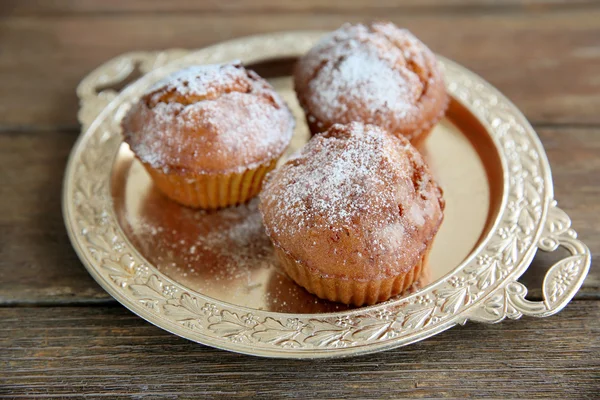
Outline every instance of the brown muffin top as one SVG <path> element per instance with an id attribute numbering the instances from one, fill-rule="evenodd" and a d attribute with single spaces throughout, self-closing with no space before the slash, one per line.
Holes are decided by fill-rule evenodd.
<path id="1" fill-rule="evenodd" d="M 376 126 L 353 123 L 348 125 L 335 124 L 325 133 L 313 137 L 305 147 L 291 159 L 270 174 L 260 197 L 260 206 L 267 232 L 274 244 L 315 272 L 327 277 L 360 280 L 381 279 L 407 271 L 418 263 L 442 222 L 444 203 L 441 190 L 433 180 L 421 156 L 406 139 L 393 136 Z"/>
<path id="2" fill-rule="evenodd" d="M 339 29 L 327 35 L 303 57 L 298 62 L 295 72 L 295 86 L 299 100 L 307 114 L 307 118 L 312 130 L 324 131 L 334 123 L 348 123 L 354 121 L 376 124 L 385 128 L 391 133 L 404 135 L 410 140 L 415 139 L 421 132 L 428 131 L 444 114 L 448 101 L 442 76 L 433 53 L 407 30 L 398 28 L 392 23 L 378 22 L 367 25 L 359 24 L 346 24 Z"/>
<path id="3" fill-rule="evenodd" d="M 292 135 L 294 124 L 293 117 L 283 101 L 268 82 L 239 64 L 193 66 L 180 71 L 159 82 L 134 105 L 122 123 L 125 140 L 142 161 L 165 172 L 221 173 L 240 172 L 279 157 L 288 145 Z"/>

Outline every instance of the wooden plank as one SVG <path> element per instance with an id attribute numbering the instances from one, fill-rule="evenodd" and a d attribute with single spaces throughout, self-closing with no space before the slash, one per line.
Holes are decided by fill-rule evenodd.
<path id="1" fill-rule="evenodd" d="M 0 98 L 11 100 L 0 103 L 0 130 L 76 127 L 77 100 L 74 91 L 78 82 L 97 65 L 124 52 L 135 50 L 173 48 L 197 48 L 235 37 L 265 32 L 310 29 L 333 29 L 347 21 L 354 22 L 379 18 L 390 19 L 399 25 L 409 28 L 436 51 L 467 66 L 487 79 L 512 99 L 534 123 L 600 124 L 600 47 L 600 7 L 560 12 L 537 11 L 529 13 L 419 13 L 414 15 L 393 9 L 321 13 L 278 12 L 265 16 L 258 13 L 231 13 L 212 12 L 192 14 L 144 13 L 37 16 L 17 16 L 0 19 L 0 36 L 4 39 L 0 57 Z"/>
<path id="2" fill-rule="evenodd" d="M 405 348 L 355 358 L 306 361 L 261 359 L 213 349 L 184 340 L 152 326 L 120 307 L 63 308 L 0 308 L 0 362 L 3 366 L 0 381 L 0 396 L 15 398 L 59 397 L 114 398 L 237 398 L 248 397 L 271 398 L 452 398 L 519 398 L 596 399 L 600 388 L 600 343 L 596 340 L 600 332 L 600 301 L 575 301 L 558 315 L 544 319 L 525 318 L 494 325 L 467 324 Z"/>
<path id="3" fill-rule="evenodd" d="M 34 134 L 22 132 L 0 133 L 0 269 L 0 304 L 69 304 L 108 301 L 109 297 L 89 276 L 72 249 L 63 225 L 61 213 L 61 193 L 63 172 L 68 154 L 78 133 L 70 131 L 47 131 Z M 572 217 L 575 228 L 594 254 L 593 263 L 600 261 L 600 205 L 597 200 L 600 194 L 600 128 L 589 129 L 571 128 L 541 128 L 539 132 L 553 167 L 556 197 L 561 207 Z M 550 254 L 535 262 L 525 280 L 534 298 L 539 298 L 542 278 L 556 255 Z M 578 297 L 600 297 L 600 269 L 593 268 Z"/>
<path id="4" fill-rule="evenodd" d="M 0 229 L 0 304 L 23 303 L 58 303 L 81 299 L 91 302 L 109 299 L 108 295 L 95 283 L 81 264 L 71 246 L 62 221 L 61 202 L 62 178 L 68 155 L 78 133 L 74 132 L 42 132 L 32 135 L 17 132 L 0 134 Z"/>
<path id="5" fill-rule="evenodd" d="M 273 0 L 237 0 L 221 2 L 210 1 L 174 0 L 167 2 L 159 0 L 130 0 L 126 2 L 118 1 L 88 0 L 62 0 L 49 2 L 44 0 L 4 0 L 5 11 L 11 15 L 45 15 L 87 13 L 142 13 L 167 12 L 171 13 L 210 12 L 245 13 L 254 12 L 266 14 L 277 12 L 329 12 L 342 13 L 378 9 L 402 10 L 409 13 L 428 12 L 463 12 L 467 11 L 504 12 L 519 12 L 535 9 L 561 10 L 567 8 L 592 6 L 596 4 L 593 0 L 506 0 L 499 2 L 484 0 L 375 0 L 367 2 L 363 0 L 341 0 L 324 2 L 320 0 L 288 1 L 284 2 Z"/>

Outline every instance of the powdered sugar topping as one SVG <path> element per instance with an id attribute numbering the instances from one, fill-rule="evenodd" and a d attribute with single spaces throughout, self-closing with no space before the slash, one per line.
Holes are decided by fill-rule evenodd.
<path id="1" fill-rule="evenodd" d="M 358 46 L 358 42 L 354 41 L 345 55 L 340 57 L 337 63 L 331 63 L 324 66 L 314 79 L 308 84 L 312 95 L 310 101 L 319 105 L 319 112 L 328 120 L 357 120 L 361 119 L 368 123 L 377 121 L 374 112 L 366 118 L 362 117 L 366 110 L 386 110 L 393 113 L 399 118 L 406 118 L 414 107 L 422 90 L 422 85 L 417 76 L 406 71 L 393 69 L 393 60 L 382 59 L 376 52 L 368 48 Z"/>
<path id="2" fill-rule="evenodd" d="M 324 130 L 334 123 L 347 123 L 355 121 L 383 126 L 391 132 L 399 130 L 405 134 L 419 129 L 418 120 L 423 116 L 422 101 L 430 95 L 427 91 L 434 78 L 440 80 L 433 53 L 407 30 L 401 29 L 390 23 L 375 23 L 368 25 L 346 25 L 326 36 L 300 60 L 295 75 L 295 84 L 302 104 L 313 127 Z"/>
<path id="3" fill-rule="evenodd" d="M 351 124 L 349 136 L 318 135 L 287 163 L 274 173 L 273 179 L 268 182 L 261 198 L 277 214 L 274 219 L 278 221 L 287 221 L 284 228 L 289 232 L 306 227 L 322 226 L 328 228 L 340 229 L 344 225 L 356 224 L 357 219 L 386 219 L 385 209 L 397 209 L 398 191 L 390 186 L 398 176 L 402 176 L 406 166 L 391 159 L 390 149 L 395 139 L 373 126 L 365 127 L 361 124 Z M 271 228 L 277 231 L 278 225 Z M 398 216 L 396 210 L 392 217 Z"/>
<path id="4" fill-rule="evenodd" d="M 289 143 L 293 130 L 293 118 L 285 104 L 269 84 L 253 72 L 234 65 L 208 65 L 188 68 L 173 75 L 149 92 L 128 114 L 123 125 L 126 140 L 140 159 L 154 168 L 188 170 L 198 173 L 209 172 L 240 172 L 268 162 L 281 154 Z"/>
<path id="5" fill-rule="evenodd" d="M 367 273 L 387 275 L 387 268 L 404 268 L 414 266 L 439 226 L 443 205 L 438 187 L 432 180 L 419 154 L 406 139 L 396 138 L 374 125 L 352 123 L 348 125 L 333 125 L 327 132 L 315 136 L 299 153 L 270 175 L 260 196 L 266 231 L 276 244 L 312 265 L 352 265 L 356 268 L 363 268 L 371 262 L 382 268 Z"/>
<path id="6" fill-rule="evenodd" d="M 195 66 L 191 66 L 178 71 L 168 76 L 155 84 L 147 93 L 150 98 L 150 102 L 154 104 L 159 101 L 165 93 L 174 93 L 183 97 L 187 96 L 196 97 L 212 97 L 224 92 L 229 92 L 233 90 L 247 89 L 250 85 L 247 79 L 246 72 L 238 61 L 231 64 L 222 64 Z"/>

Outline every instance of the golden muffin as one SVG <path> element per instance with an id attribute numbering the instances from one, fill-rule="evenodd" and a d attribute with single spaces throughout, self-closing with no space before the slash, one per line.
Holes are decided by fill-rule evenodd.
<path id="1" fill-rule="evenodd" d="M 260 207 L 266 231 L 274 245 L 276 253 L 286 273 L 297 283 L 320 298 L 359 306 L 384 301 L 408 288 L 419 276 L 434 238 L 443 219 L 444 202 L 441 189 L 434 181 L 420 154 L 405 138 L 393 136 L 377 126 L 352 123 L 348 125 L 335 124 L 324 133 L 314 136 L 300 152 L 270 174 L 260 195 Z"/>
<path id="2" fill-rule="evenodd" d="M 195 66 L 180 71 L 159 82 L 136 103 L 127 114 L 122 123 L 124 138 L 151 176 L 156 186 L 168 197 L 186 206 L 212 209 L 243 203 L 259 193 L 265 174 L 272 169 L 289 144 L 293 133 L 294 123 L 293 117 L 286 105 L 269 83 L 252 71 L 247 70 L 239 63 L 232 64 Z"/>
<path id="3" fill-rule="evenodd" d="M 420 41 L 407 30 L 399 28 L 388 22 L 377 22 L 370 24 L 346 24 L 339 29 L 327 35 L 304 56 L 297 63 L 294 74 L 294 83 L 299 101 L 305 112 L 308 125 L 313 135 L 322 132 L 335 123 L 349 123 L 354 121 L 378 125 L 397 136 L 404 136 L 414 144 L 419 144 L 443 116 L 449 101 L 441 72 L 434 54 Z"/>

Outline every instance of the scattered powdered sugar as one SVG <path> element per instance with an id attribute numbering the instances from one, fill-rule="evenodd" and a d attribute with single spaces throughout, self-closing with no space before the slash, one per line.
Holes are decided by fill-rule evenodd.
<path id="1" fill-rule="evenodd" d="M 250 263 L 255 268 L 256 264 L 265 263 L 272 263 L 273 261 L 271 250 L 271 245 L 265 234 L 260 213 L 257 212 L 257 208 L 255 203 L 249 206 L 240 206 L 246 208 L 247 214 L 244 219 L 239 219 L 239 215 L 236 211 L 228 210 L 221 211 L 222 219 L 232 221 L 221 229 L 212 229 L 206 235 L 198 237 L 192 246 L 201 250 L 217 252 L 225 261 L 224 265 L 229 268 L 233 267 L 246 270 L 248 269 Z M 227 216 L 228 212 L 233 215 Z"/>
<path id="2" fill-rule="evenodd" d="M 136 235 L 142 239 L 138 245 L 144 249 L 149 260 L 170 275 L 192 274 L 202 278 L 206 281 L 227 281 L 239 279 L 248 280 L 253 270 L 273 267 L 276 263 L 271 243 L 265 234 L 260 214 L 255 201 L 248 204 L 213 212 L 194 210 L 174 204 L 164 204 L 141 218 L 142 222 L 138 224 Z M 162 198 L 158 201 L 171 202 Z"/>
<path id="3" fill-rule="evenodd" d="M 123 224 L 128 236 L 148 261 L 170 278 L 189 289 L 220 300 L 249 307 L 284 312 L 321 312 L 334 311 L 347 308 L 346 306 L 319 299 L 291 281 L 279 267 L 272 245 L 264 230 L 256 199 L 247 204 L 216 211 L 192 210 L 174 203 L 153 191 L 140 210 L 140 214 L 134 219 L 128 214 L 128 222 Z"/>

